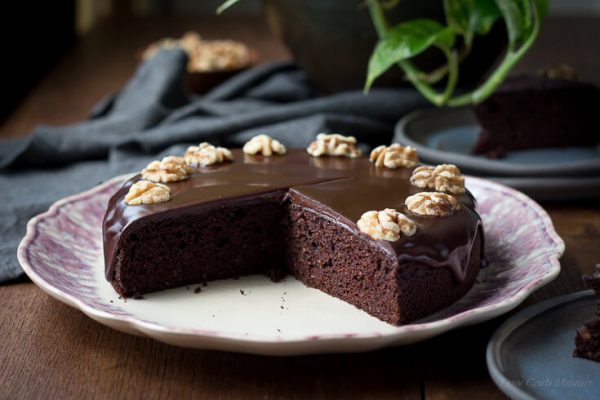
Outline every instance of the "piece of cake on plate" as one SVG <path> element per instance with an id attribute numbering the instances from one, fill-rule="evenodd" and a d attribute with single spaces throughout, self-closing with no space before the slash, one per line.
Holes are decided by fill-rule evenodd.
<path id="1" fill-rule="evenodd" d="M 544 71 L 543 75 L 517 77 L 508 79 L 485 101 L 473 107 L 477 119 L 482 129 L 478 140 L 473 149 L 473 153 L 486 155 L 491 158 L 499 158 L 509 151 L 535 148 L 581 146 L 592 146 L 600 143 L 600 121 L 598 114 L 600 107 L 600 89 L 589 83 L 577 81 L 572 70 L 566 67 Z"/>
<path id="2" fill-rule="evenodd" d="M 575 347 L 573 355 L 576 357 L 584 358 L 598 362 L 600 362 L 600 303 L 596 306 L 595 318 L 584 323 L 578 330 L 575 339 Z M 593 289 L 598 296 L 600 296 L 600 263 L 596 267 L 597 271 L 590 275 L 584 276 L 584 280 L 589 288 Z"/>

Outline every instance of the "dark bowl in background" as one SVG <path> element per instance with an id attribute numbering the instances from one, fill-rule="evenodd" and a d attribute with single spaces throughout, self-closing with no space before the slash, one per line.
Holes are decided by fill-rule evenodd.
<path id="1" fill-rule="evenodd" d="M 185 79 L 186 86 L 189 91 L 195 94 L 204 94 L 237 74 L 255 66 L 259 63 L 259 57 L 258 53 L 255 49 L 251 48 L 246 45 L 249 50 L 249 60 L 248 64 L 241 68 L 205 71 L 187 71 L 187 75 Z M 140 64 L 145 61 L 143 55 L 145 49 L 139 49 L 136 54 L 136 58 Z"/>
<path id="2" fill-rule="evenodd" d="M 259 57 L 257 52 L 253 49 L 249 48 L 249 63 L 245 66 L 241 68 L 220 70 L 202 71 L 195 72 L 193 71 L 188 71 L 186 79 L 187 88 L 193 93 L 198 94 L 204 94 L 220 84 L 241 72 L 242 72 L 258 64 Z"/>

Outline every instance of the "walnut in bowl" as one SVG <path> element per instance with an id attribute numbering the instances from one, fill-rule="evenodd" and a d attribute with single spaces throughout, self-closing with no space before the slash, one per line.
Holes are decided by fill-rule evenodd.
<path id="1" fill-rule="evenodd" d="M 188 72 L 187 83 L 190 90 L 196 93 L 203 93 L 211 89 L 237 73 L 250 67 L 257 63 L 257 53 L 242 42 L 231 40 L 205 40 L 197 32 L 187 32 L 180 38 L 164 38 L 149 45 L 142 53 L 143 61 L 150 58 L 163 48 L 180 48 L 188 54 L 189 59 L 187 67 Z"/>

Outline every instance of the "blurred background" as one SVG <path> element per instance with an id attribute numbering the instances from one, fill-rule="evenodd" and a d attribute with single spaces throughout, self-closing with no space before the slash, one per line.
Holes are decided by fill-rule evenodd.
<path id="1" fill-rule="evenodd" d="M 265 24 L 265 19 L 273 18 L 263 11 L 265 3 L 272 4 L 278 1 L 243 0 L 219 17 L 214 12 L 223 0 L 65 0 L 57 2 L 36 2 L 35 8 L 28 2 L 13 2 L 10 11 L 2 13 L 3 22 L 0 27 L 5 38 L 5 53 L 1 77 L 4 90 L 0 107 L 0 123 L 4 123 L 24 99 L 60 62 L 80 66 L 86 63 L 102 63 L 103 74 L 91 83 L 80 103 L 82 109 L 73 110 L 73 115 L 78 117 L 101 97 L 119 88 L 133 72 L 138 61 L 135 57 L 151 42 L 166 36 L 178 37 L 190 29 L 208 38 L 230 38 L 253 43 L 264 43 L 261 37 L 278 33 L 276 23 Z M 550 16 L 544 24 L 538 46 L 553 46 L 552 52 L 534 50 L 517 69 L 529 70 L 566 61 L 576 68 L 582 79 L 600 83 L 600 74 L 595 73 L 599 66 L 571 57 L 571 53 L 583 55 L 599 51 L 597 38 L 590 34 L 600 12 L 600 0 L 552 0 Z M 291 56 L 284 44 L 271 44 L 267 47 L 257 49 L 261 62 L 286 59 Z M 67 73 L 55 82 L 62 85 L 55 88 L 56 101 L 60 101 L 60 91 L 69 90 Z M 30 130 L 29 126 L 3 127 L 8 136 Z M 48 110 L 46 121 L 51 124 L 55 121 L 76 120 L 64 115 L 54 118 L 52 110 Z M 203 29 L 203 22 L 218 18 L 228 22 L 222 26 L 212 23 L 208 29 Z M 119 51 L 110 51 L 110 59 L 103 60 L 101 55 L 114 45 Z M 579 28 L 576 33 L 568 30 L 576 17 Z M 21 30 L 14 30 L 15 23 Z M 578 51 L 572 51 L 574 45 Z"/>

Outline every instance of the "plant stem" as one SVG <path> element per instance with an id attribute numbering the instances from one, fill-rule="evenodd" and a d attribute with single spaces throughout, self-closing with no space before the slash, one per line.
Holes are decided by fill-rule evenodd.
<path id="1" fill-rule="evenodd" d="M 419 70 L 411 63 L 407 60 L 402 60 L 397 63 L 405 73 L 406 77 L 421 94 L 434 104 L 438 106 L 443 105 L 442 95 L 439 93 L 425 81 L 420 79 L 419 76 L 423 74 L 423 72 Z"/>
<path id="2" fill-rule="evenodd" d="M 515 51 L 509 48 L 505 57 L 501 63 L 483 85 L 473 91 L 450 99 L 446 104 L 450 106 L 461 106 L 478 103 L 484 100 L 493 93 L 496 88 L 500 85 L 515 65 L 529 49 L 535 41 L 539 33 L 540 25 L 540 20 L 538 11 L 534 5 L 532 10 L 532 15 L 534 20 L 531 34 L 525 42 L 521 45 L 519 49 Z"/>
<path id="3" fill-rule="evenodd" d="M 387 32 L 389 28 L 387 21 L 382 8 L 378 0 L 367 0 L 367 4 L 370 12 L 371 18 L 375 27 L 377 33 L 380 38 L 384 36 Z"/>
<path id="4" fill-rule="evenodd" d="M 446 48 L 439 47 L 445 54 L 447 61 L 447 66 L 441 67 L 429 74 L 419 70 L 408 60 L 401 60 L 397 64 L 404 72 L 406 77 L 423 96 L 436 106 L 461 106 L 479 103 L 491 95 L 507 76 L 515 65 L 529 49 L 537 38 L 540 28 L 540 15 L 536 4 L 529 0 L 526 3 L 526 13 L 533 21 L 531 33 L 521 46 L 515 46 L 515 43 L 510 43 L 505 56 L 500 64 L 483 84 L 473 91 L 458 96 L 452 97 L 458 78 L 458 70 L 459 58 L 454 51 Z M 379 37 L 383 38 L 389 29 L 389 25 L 379 0 L 366 0 L 372 20 Z M 446 87 L 443 93 L 439 93 L 430 85 L 430 81 L 440 79 L 447 72 L 448 74 Z M 472 38 L 465 38 L 469 51 Z"/>
<path id="5" fill-rule="evenodd" d="M 458 57 L 455 51 L 445 48 L 440 47 L 446 56 L 448 68 L 448 77 L 445 91 L 443 93 L 440 99 L 440 104 L 445 104 L 452 95 L 455 89 L 458 79 Z"/>
<path id="6" fill-rule="evenodd" d="M 423 80 L 430 84 L 435 84 L 448 75 L 449 65 L 447 64 L 439 67 L 431 71 L 425 73 L 421 76 L 419 76 L 419 79 Z M 471 49 L 468 45 L 463 45 L 457 54 L 457 60 L 459 65 L 469 54 Z"/>
<path id="7" fill-rule="evenodd" d="M 423 75 L 423 72 L 419 70 L 411 63 L 407 60 L 403 60 L 398 62 L 399 67 L 403 70 L 407 78 L 420 93 L 432 103 L 439 106 L 443 104 L 443 95 L 441 95 L 425 81 L 418 78 Z M 371 17 L 376 30 L 379 37 L 382 38 L 386 35 L 389 28 L 389 24 L 382 8 L 378 0 L 367 0 L 367 2 Z"/>

